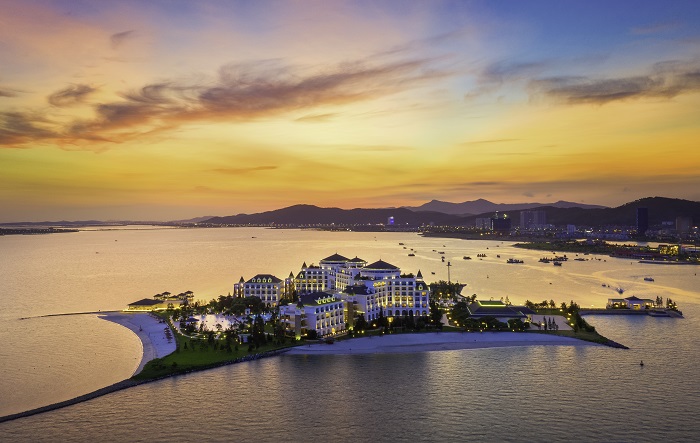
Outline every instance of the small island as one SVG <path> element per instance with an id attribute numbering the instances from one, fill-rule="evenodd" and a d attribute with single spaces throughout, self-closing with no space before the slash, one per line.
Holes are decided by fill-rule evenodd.
<path id="1" fill-rule="evenodd" d="M 645 245 L 627 244 L 622 245 L 609 243 L 602 240 L 557 240 L 553 241 L 537 241 L 513 244 L 513 246 L 524 249 L 558 252 L 573 253 L 588 255 L 592 254 L 605 255 L 612 257 L 635 260 L 640 263 L 651 264 L 679 264 L 698 265 L 700 262 L 694 248 L 692 252 L 681 245 L 677 244 L 666 245 L 662 244 L 657 247 L 653 247 Z"/>
<path id="2" fill-rule="evenodd" d="M 318 265 L 304 263 L 299 271 L 283 279 L 270 274 L 259 274 L 247 280 L 241 277 L 230 293 L 205 302 L 195 300 L 193 290 L 176 293 L 165 292 L 133 302 L 124 311 L 69 314 L 65 315 L 91 314 L 126 327 L 139 337 L 143 345 L 141 361 L 130 378 L 73 399 L 0 418 L 0 422 L 28 416 L 83 402 L 109 393 L 172 376 L 284 354 L 294 355 L 399 353 L 522 346 L 606 346 L 627 348 L 602 336 L 580 316 L 583 312 L 575 302 L 557 304 L 552 300 L 518 306 L 507 300 L 486 300 L 460 294 L 465 284 L 446 281 L 426 283 L 420 270 L 415 273 L 404 273 L 396 266 L 381 260 L 370 263 L 357 257 L 351 259 L 335 254 L 320 261 Z"/>
<path id="3" fill-rule="evenodd" d="M 552 300 L 537 304 L 528 301 L 522 306 L 513 305 L 509 300 L 479 300 L 476 295 L 462 296 L 464 284 L 445 281 L 426 284 L 421 272 L 405 273 L 395 266 L 381 260 L 371 263 L 356 257 L 351 259 L 335 254 L 320 261 L 318 265 L 304 263 L 299 271 L 283 279 L 269 274 L 259 274 L 247 280 L 242 277 L 230 293 L 206 302 L 194 301 L 191 290 L 175 295 L 168 292 L 129 305 L 128 312 L 148 312 L 171 334 L 174 352 L 153 359 L 134 375 L 134 380 L 147 380 L 289 352 L 293 354 L 392 352 L 413 352 L 429 350 L 458 349 L 538 344 L 575 345 L 591 343 L 623 347 L 598 334 L 580 315 L 580 308 L 575 302 L 556 304 Z M 370 343 L 372 337 L 380 338 Z"/>

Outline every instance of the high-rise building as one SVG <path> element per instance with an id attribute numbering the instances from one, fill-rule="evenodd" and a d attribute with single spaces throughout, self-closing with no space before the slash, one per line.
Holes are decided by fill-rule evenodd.
<path id="1" fill-rule="evenodd" d="M 649 226 L 648 217 L 648 208 L 641 207 L 636 209 L 637 234 L 641 236 L 645 235 L 646 231 L 647 231 Z"/>
<path id="2" fill-rule="evenodd" d="M 676 232 L 679 234 L 687 234 L 691 231 L 692 225 L 692 220 L 690 217 L 680 216 L 676 218 L 675 224 L 676 226 Z"/>
<path id="3" fill-rule="evenodd" d="M 520 229 L 534 229 L 543 227 L 546 223 L 546 212 L 543 210 L 524 210 L 520 212 Z"/>
<path id="4" fill-rule="evenodd" d="M 511 220 L 507 214 L 499 214 L 497 211 L 494 216 L 490 219 L 491 225 L 491 231 L 496 232 L 509 232 L 511 228 Z"/>

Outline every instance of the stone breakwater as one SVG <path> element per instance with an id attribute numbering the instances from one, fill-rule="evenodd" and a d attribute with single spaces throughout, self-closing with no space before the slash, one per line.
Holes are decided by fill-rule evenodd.
<path id="1" fill-rule="evenodd" d="M 71 399 L 45 406 L 18 413 L 0 417 L 0 423 L 31 416 L 88 401 L 114 392 L 152 382 L 172 377 L 228 365 L 234 364 L 276 356 L 289 351 L 289 348 L 254 354 L 231 360 L 190 369 L 186 369 L 156 378 L 144 380 L 127 379 L 114 384 Z"/>

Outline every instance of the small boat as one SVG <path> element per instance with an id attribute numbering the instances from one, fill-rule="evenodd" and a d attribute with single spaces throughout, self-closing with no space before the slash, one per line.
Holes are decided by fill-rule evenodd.
<path id="1" fill-rule="evenodd" d="M 405 243 L 401 243 L 400 241 L 399 245 L 403 246 L 404 244 Z"/>
<path id="2" fill-rule="evenodd" d="M 431 272 L 432 275 L 435 275 L 435 272 Z"/>
<path id="3" fill-rule="evenodd" d="M 443 255 L 442 260 L 443 263 L 445 261 L 445 257 Z"/>
<path id="4" fill-rule="evenodd" d="M 552 263 L 554 264 L 552 265 L 557 266 L 562 266 L 562 263 L 560 261 L 556 261 Z"/>
<path id="5" fill-rule="evenodd" d="M 463 259 L 466 260 L 471 260 L 471 257 L 469 256 L 464 256 Z"/>
<path id="6" fill-rule="evenodd" d="M 413 257 L 416 255 L 413 253 L 409 253 L 408 255 L 409 257 Z"/>
<path id="7" fill-rule="evenodd" d="M 653 282 L 654 282 L 654 278 L 650 277 L 644 277 L 644 281 Z"/>
<path id="8" fill-rule="evenodd" d="M 525 262 L 522 260 L 517 259 L 509 258 L 507 261 L 507 263 L 512 264 L 522 264 Z"/>

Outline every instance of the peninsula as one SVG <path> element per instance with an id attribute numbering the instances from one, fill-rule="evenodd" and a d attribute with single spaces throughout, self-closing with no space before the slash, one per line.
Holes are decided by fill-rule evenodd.
<path id="1" fill-rule="evenodd" d="M 459 292 L 464 285 L 442 281 L 429 284 L 424 281 L 421 271 L 406 273 L 397 267 L 381 260 L 370 263 L 357 257 L 350 259 L 337 254 L 321 259 L 318 265 L 304 263 L 299 271 L 283 279 L 270 274 L 259 274 L 234 284 L 231 293 L 206 302 L 196 301 L 191 290 L 176 294 L 167 292 L 131 303 L 124 312 L 86 313 L 124 326 L 138 336 L 142 344 L 142 357 L 130 378 L 71 400 L 0 418 L 0 422 L 27 416 L 71 405 L 123 389 L 171 376 L 283 354 L 292 355 L 398 353 L 522 346 L 609 346 L 626 348 L 599 335 L 579 314 L 579 306 L 573 302 L 558 307 L 551 301 L 539 306 L 528 301 L 524 306 L 513 305 L 508 301 L 481 301 L 474 296 L 464 297 Z"/>

